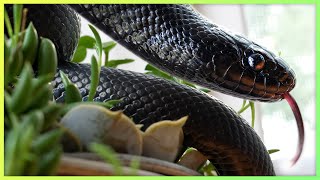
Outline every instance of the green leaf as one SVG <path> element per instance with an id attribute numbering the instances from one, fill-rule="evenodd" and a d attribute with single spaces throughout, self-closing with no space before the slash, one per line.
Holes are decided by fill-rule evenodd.
<path id="1" fill-rule="evenodd" d="M 53 79 L 57 69 L 58 61 L 57 52 L 54 44 L 50 39 L 46 38 L 40 38 L 40 42 L 38 52 L 37 59 L 38 69 L 38 73 L 39 77 L 41 75 L 51 74 Z"/>
<path id="2" fill-rule="evenodd" d="M 116 45 L 116 43 L 112 41 L 108 41 L 110 42 L 106 42 L 102 44 L 103 50 L 105 54 L 105 61 L 104 65 L 105 67 L 109 67 L 108 65 L 109 61 L 108 63 L 109 59 L 109 54 L 110 50 L 114 48 Z"/>
<path id="3" fill-rule="evenodd" d="M 120 160 L 118 159 L 114 150 L 108 146 L 101 144 L 96 143 L 92 143 L 89 148 L 91 151 L 97 154 L 106 161 L 113 165 L 114 169 L 114 175 L 122 175 L 122 170 Z"/>
<path id="4" fill-rule="evenodd" d="M 50 127 L 53 123 L 57 121 L 61 114 L 63 105 L 56 103 L 51 102 L 46 106 L 41 109 L 41 110 L 44 114 L 44 118 L 45 122 L 44 121 L 43 129 L 45 129 L 45 130 Z"/>
<path id="5" fill-rule="evenodd" d="M 113 107 L 117 104 L 121 102 L 123 100 L 110 100 L 105 102 L 105 107 L 107 107 L 109 109 Z"/>
<path id="6" fill-rule="evenodd" d="M 106 52 L 108 52 L 112 49 L 117 45 L 117 43 L 113 41 L 108 41 L 110 42 L 104 42 L 102 45 L 103 50 Z"/>
<path id="7" fill-rule="evenodd" d="M 85 60 L 87 53 L 86 47 L 82 46 L 79 46 L 79 44 L 73 56 L 72 61 L 72 62 L 79 63 Z"/>
<path id="8" fill-rule="evenodd" d="M 145 70 L 150 71 L 162 71 L 153 66 L 149 64 L 147 64 L 145 68 Z"/>
<path id="9" fill-rule="evenodd" d="M 268 153 L 270 154 L 280 151 L 279 149 L 272 149 L 268 150 Z"/>
<path id="10" fill-rule="evenodd" d="M 5 122 L 5 125 L 10 128 L 14 128 L 18 127 L 20 119 L 17 115 L 17 114 L 14 113 L 7 110 L 7 113 L 8 115 Z"/>
<path id="11" fill-rule="evenodd" d="M 78 102 L 82 100 L 82 97 L 80 92 L 76 85 L 72 83 L 65 73 L 64 74 L 61 70 L 60 72 L 60 75 L 65 88 L 66 95 L 65 100 L 66 103 L 69 103 Z"/>
<path id="12" fill-rule="evenodd" d="M 72 84 L 67 85 L 65 88 L 66 92 L 66 96 L 65 101 L 67 103 L 80 102 L 82 101 L 82 97 L 80 91 L 76 85 L 72 83 Z"/>
<path id="13" fill-rule="evenodd" d="M 146 72 L 147 71 L 150 71 L 145 73 L 148 74 L 152 74 L 159 77 L 163 77 L 162 78 L 170 80 L 175 81 L 173 77 L 162 71 L 149 64 L 145 67 Z"/>
<path id="14" fill-rule="evenodd" d="M 99 34 L 95 28 L 91 25 L 89 23 L 89 27 L 93 33 L 95 38 L 96 44 L 95 43 L 96 47 L 96 51 L 98 55 L 98 67 L 101 67 L 102 61 L 102 52 L 103 50 L 102 45 L 101 38 Z"/>
<path id="15" fill-rule="evenodd" d="M 71 82 L 67 75 L 62 71 L 60 69 L 59 74 L 60 72 L 60 76 L 65 87 L 70 84 L 71 84 Z"/>
<path id="16" fill-rule="evenodd" d="M 23 175 L 30 176 L 34 175 L 33 176 L 37 175 L 37 174 L 39 170 L 39 157 L 36 155 L 32 153 L 29 153 L 29 156 L 25 165 Z"/>
<path id="17" fill-rule="evenodd" d="M 22 165 L 24 168 L 25 161 L 30 151 L 31 144 L 33 139 L 35 135 L 35 131 L 33 127 L 34 126 L 26 125 L 24 126 L 20 126 L 19 133 L 18 146 L 18 152 L 23 162 L 23 165 Z"/>
<path id="18" fill-rule="evenodd" d="M 95 48 L 95 45 L 96 41 L 93 37 L 89 36 L 84 36 L 80 37 L 79 41 L 78 46 L 81 46 L 86 48 L 91 49 Z"/>
<path id="19" fill-rule="evenodd" d="M 23 6 L 20 4 L 15 4 L 13 7 L 14 24 L 14 34 L 17 35 L 20 31 L 22 16 L 22 10 Z"/>
<path id="20" fill-rule="evenodd" d="M 116 68 L 120 65 L 122 64 L 126 64 L 134 62 L 134 60 L 132 59 L 121 59 L 117 60 L 112 60 L 108 61 L 107 66 L 108 67 Z"/>
<path id="21" fill-rule="evenodd" d="M 38 92 L 40 88 L 49 84 L 52 80 L 52 79 L 51 75 L 47 74 L 45 75 L 41 75 L 40 77 L 34 78 L 32 80 L 32 87 L 33 95 L 34 95 Z"/>
<path id="22" fill-rule="evenodd" d="M 204 88 L 199 88 L 199 90 L 204 91 L 202 92 L 209 93 L 210 91 L 211 90 Z"/>
<path id="23" fill-rule="evenodd" d="M 52 130 L 44 134 L 43 134 L 33 141 L 32 146 L 33 150 L 39 155 L 44 154 L 47 152 L 49 152 L 52 148 L 54 146 L 58 143 L 63 133 L 64 132 L 60 129 L 54 129 L 56 130 Z"/>
<path id="24" fill-rule="evenodd" d="M 55 145 L 57 146 L 52 147 L 51 151 L 42 156 L 40 160 L 40 165 L 39 174 L 42 175 L 54 175 L 55 171 L 56 172 L 60 159 L 62 153 L 62 149 L 60 145 Z"/>
<path id="25" fill-rule="evenodd" d="M 197 87 L 193 84 L 187 81 L 183 80 L 181 80 L 181 84 L 184 84 L 193 88 L 195 88 Z"/>
<path id="26" fill-rule="evenodd" d="M 192 83 L 189 82 L 182 79 L 177 78 L 168 74 L 165 72 L 160 70 L 153 66 L 149 64 L 147 64 L 145 68 L 146 72 L 147 70 L 146 74 L 150 74 L 169 80 L 174 81 L 178 83 L 186 85 L 191 87 L 194 88 L 198 89 L 197 86 Z M 198 88 L 202 91 L 208 93 L 206 92 L 210 92 L 210 90 L 203 88 Z"/>
<path id="27" fill-rule="evenodd" d="M 96 93 L 96 89 L 99 83 L 99 81 L 100 69 L 97 61 L 95 57 L 96 56 L 92 56 L 91 63 L 91 78 L 89 94 L 88 101 L 93 101 L 93 99 Z"/>
<path id="28" fill-rule="evenodd" d="M 24 39 L 22 45 L 22 49 L 23 53 L 24 61 L 29 61 L 32 66 L 37 56 L 37 54 L 39 42 L 38 34 L 32 22 L 31 22 L 26 29 Z"/>
<path id="29" fill-rule="evenodd" d="M 12 129 L 9 132 L 5 141 L 5 175 L 23 175 L 24 168 L 26 163 L 26 161 L 29 157 L 30 146 L 34 136 L 34 131 L 33 126 L 29 126 L 28 124 L 24 123 L 25 124 L 20 124 Z"/>
<path id="30" fill-rule="evenodd" d="M 18 154 L 18 145 L 19 133 L 18 129 L 14 128 L 12 128 L 6 136 L 5 142 L 4 161 L 4 175 L 20 175 L 22 172 L 21 163 L 19 157 L 20 154 Z"/>
<path id="31" fill-rule="evenodd" d="M 42 111 L 40 110 L 35 110 L 30 112 L 29 112 L 21 117 L 22 123 L 26 125 L 24 126 L 28 126 L 32 125 L 35 132 L 40 132 L 42 129 L 44 122 L 44 115 Z"/>
<path id="32" fill-rule="evenodd" d="M 4 19 L 8 34 L 11 39 L 13 36 L 13 32 L 10 20 L 7 12 L 5 8 L 4 11 Z"/>
<path id="33" fill-rule="evenodd" d="M 23 59 L 23 54 L 21 46 L 14 46 L 9 56 L 9 67 L 7 81 L 10 83 L 12 83 L 12 80 L 21 74 L 21 69 L 22 69 L 24 64 Z"/>
<path id="34" fill-rule="evenodd" d="M 49 102 L 53 97 L 52 92 L 52 86 L 48 84 L 47 84 L 43 86 L 37 91 L 33 97 L 32 101 L 29 105 L 28 108 L 29 110 L 33 109 L 37 109 L 47 105 Z"/>
<path id="35" fill-rule="evenodd" d="M 8 77 L 10 72 L 9 69 L 10 62 L 9 61 L 10 54 L 10 50 L 7 44 L 6 40 L 4 40 L 4 87 L 6 88 L 8 84 L 8 79 L 9 81 Z"/>
<path id="36" fill-rule="evenodd" d="M 26 63 L 22 71 L 21 76 L 21 80 L 20 78 L 12 94 L 12 99 L 11 104 L 10 111 L 18 113 L 23 112 L 27 107 L 29 103 L 28 97 L 29 99 L 30 97 L 32 88 L 30 87 L 32 86 L 31 84 L 33 76 L 32 68 L 30 64 L 28 63 Z"/>

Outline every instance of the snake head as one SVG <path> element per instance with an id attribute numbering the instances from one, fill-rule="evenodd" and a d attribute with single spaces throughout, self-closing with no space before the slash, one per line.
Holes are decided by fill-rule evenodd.
<path id="1" fill-rule="evenodd" d="M 249 94 L 254 97 L 261 97 L 260 101 L 275 101 L 283 99 L 284 94 L 291 91 L 294 87 L 296 82 L 295 78 L 295 74 L 291 68 L 287 65 L 283 59 L 277 56 L 260 46 L 254 43 L 250 44 L 243 52 L 241 63 L 243 67 L 244 71 L 243 76 L 247 82 L 243 83 L 243 85 L 248 85 L 250 84 L 252 88 Z M 245 75 L 249 75 L 252 79 L 246 77 Z"/>
<path id="2" fill-rule="evenodd" d="M 212 61 L 208 63 L 205 69 L 209 72 L 207 80 L 209 82 L 213 81 L 218 84 L 218 87 L 213 87 L 213 89 L 241 98 L 259 101 L 266 101 L 270 102 L 282 100 L 284 98 L 284 94 L 291 91 L 294 87 L 296 82 L 295 74 L 291 68 L 286 64 L 284 60 L 270 52 L 264 48 L 246 39 L 245 43 L 239 43 L 240 41 L 236 45 L 228 47 L 227 53 L 223 53 L 217 54 L 212 57 Z M 214 72 L 210 70 L 214 68 Z"/>

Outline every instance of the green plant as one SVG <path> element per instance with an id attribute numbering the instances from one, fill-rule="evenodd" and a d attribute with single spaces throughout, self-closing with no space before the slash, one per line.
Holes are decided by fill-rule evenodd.
<path id="1" fill-rule="evenodd" d="M 14 29 L 12 29 L 7 12 L 5 12 L 5 23 L 9 37 L 5 37 L 4 46 L 5 81 L 4 85 L 5 101 L 5 115 L 4 119 L 5 133 L 5 175 L 47 175 L 54 174 L 62 152 L 62 148 L 59 141 L 63 131 L 55 125 L 62 109 L 60 105 L 53 103 L 50 83 L 55 72 L 57 62 L 56 51 L 53 44 L 49 39 L 41 38 L 38 46 L 38 33 L 31 22 L 25 30 L 22 19 L 27 15 L 22 13 L 23 5 L 13 5 L 14 23 Z M 36 79 L 32 66 L 35 62 L 39 62 L 38 72 L 38 76 Z M 48 58 L 43 54 L 50 54 Z M 45 61 L 47 63 L 40 63 Z"/>
<path id="2" fill-rule="evenodd" d="M 199 87 L 189 82 L 179 78 L 173 76 L 163 71 L 162 71 L 155 67 L 150 64 L 147 64 L 145 68 L 146 72 L 147 70 L 146 74 L 151 74 L 162 78 L 176 82 L 182 84 L 189 86 L 193 88 L 198 89 L 206 93 L 210 92 L 210 90 L 205 88 Z"/>
<path id="3" fill-rule="evenodd" d="M 111 50 L 117 45 L 114 41 L 110 41 L 102 43 L 99 46 L 99 50 L 97 50 L 96 43 L 96 39 L 99 38 L 101 39 L 95 28 L 91 26 L 90 28 L 92 31 L 96 31 L 94 34 L 95 38 L 87 35 L 80 37 L 78 45 L 75 53 L 73 57 L 72 62 L 76 62 L 79 63 L 84 61 L 86 57 L 88 49 L 89 50 L 94 49 L 99 52 L 97 53 L 103 55 L 104 55 L 104 62 L 101 62 L 101 66 L 108 67 L 117 68 L 119 65 L 126 64 L 134 62 L 134 61 L 135 60 L 126 58 L 124 59 L 110 59 L 109 56 Z"/>
<path id="4" fill-rule="evenodd" d="M 60 140 L 64 131 L 61 126 L 57 124 L 63 114 L 64 114 L 73 107 L 82 103 L 92 103 L 109 108 L 113 107 L 120 100 L 113 100 L 105 103 L 85 102 L 81 102 L 81 96 L 78 89 L 68 78 L 63 72 L 60 72 L 66 91 L 66 101 L 63 105 L 53 102 L 52 88 L 50 84 L 53 79 L 57 69 L 57 55 L 55 47 L 51 40 L 44 38 L 38 36 L 37 31 L 31 22 L 25 30 L 24 25 L 26 14 L 22 5 L 13 5 L 13 13 L 13 30 L 7 13 L 5 10 L 5 23 L 9 37 L 5 36 L 4 47 L 4 63 L 5 67 L 4 86 L 5 115 L 4 119 L 5 135 L 5 175 L 53 175 L 56 171 L 62 152 L 62 147 Z M 99 61 L 93 72 L 95 74 L 91 76 L 94 81 L 98 82 L 101 63 L 101 48 L 97 48 L 99 56 Z M 92 93 L 95 90 L 97 83 L 91 89 Z M 34 70 L 33 66 L 38 68 Z"/>

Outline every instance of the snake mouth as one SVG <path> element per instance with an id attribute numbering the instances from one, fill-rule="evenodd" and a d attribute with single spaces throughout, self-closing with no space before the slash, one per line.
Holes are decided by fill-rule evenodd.
<path id="1" fill-rule="evenodd" d="M 266 77 L 264 77 L 262 82 L 256 82 L 253 87 L 251 92 L 249 94 L 252 96 L 260 98 L 260 99 L 257 100 L 264 101 L 278 101 L 284 99 L 284 94 L 288 93 L 289 92 L 294 88 L 295 84 L 295 79 L 289 77 L 283 81 L 276 81 L 275 77 L 274 79 L 273 79 Z"/>
<path id="2" fill-rule="evenodd" d="M 291 91 L 295 86 L 296 81 L 292 73 L 282 73 L 286 75 L 271 77 L 267 75 L 255 74 L 250 71 L 251 70 L 244 69 L 241 73 L 231 72 L 229 67 L 229 71 L 226 71 L 222 76 L 216 73 L 212 73 L 210 79 L 215 81 L 219 85 L 215 89 L 225 92 L 231 95 L 246 99 L 257 101 L 268 102 L 272 102 L 279 101 L 284 99 L 284 94 Z"/>
<path id="3" fill-rule="evenodd" d="M 227 93 L 234 96 L 255 101 L 273 102 L 282 100 L 285 93 L 289 92 L 294 88 L 296 81 L 294 72 L 281 58 L 273 56 L 272 54 L 263 56 L 261 49 L 260 51 L 260 55 L 257 60 L 259 66 L 258 69 L 253 68 L 245 59 L 251 59 L 245 56 L 217 55 L 211 58 L 214 59 L 203 67 L 204 71 L 207 76 L 204 84 L 208 87 L 212 87 L 212 89 Z M 245 55 L 251 55 L 247 51 Z M 258 56 L 257 53 L 254 55 Z"/>
<path id="4" fill-rule="evenodd" d="M 262 81 L 257 81 L 258 77 L 257 79 L 256 77 L 251 86 L 249 86 L 245 84 L 240 84 L 233 90 L 239 93 L 244 93 L 246 90 L 246 96 L 249 97 L 248 99 L 265 102 L 272 102 L 279 101 L 283 99 L 284 99 L 284 94 L 288 93 L 289 92 L 294 88 L 295 84 L 295 79 L 290 78 L 284 81 L 285 83 L 278 81 L 278 82 L 272 79 L 265 77 L 264 77 Z"/>

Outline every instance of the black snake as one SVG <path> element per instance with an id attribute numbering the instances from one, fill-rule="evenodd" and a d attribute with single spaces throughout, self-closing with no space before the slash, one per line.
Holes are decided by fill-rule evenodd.
<path id="1" fill-rule="evenodd" d="M 29 10 L 28 19 L 34 23 L 41 36 L 49 37 L 57 45 L 59 60 L 69 60 L 72 56 L 79 39 L 80 24 L 78 14 L 84 17 L 119 43 L 155 66 L 169 73 L 197 84 L 211 89 L 245 99 L 270 102 L 282 100 L 294 87 L 296 82 L 294 73 L 283 60 L 259 45 L 243 37 L 227 31 L 203 18 L 188 5 L 130 5 L 26 5 Z M 149 75 L 111 68 L 102 68 L 99 86 L 94 101 L 106 101 L 112 99 L 124 99 L 113 110 L 121 109 L 137 123 L 144 124 L 144 128 L 161 119 L 176 119 L 189 114 L 189 118 L 184 128 L 185 142 L 185 147 L 194 147 L 207 156 L 217 169 L 219 175 L 275 175 L 273 165 L 269 155 L 263 143 L 253 129 L 233 110 L 220 101 L 194 89 L 173 82 Z M 58 69 L 64 71 L 79 88 L 85 100 L 88 95 L 90 79 L 90 66 L 86 64 L 77 64 L 64 61 L 59 61 Z M 64 89 L 61 79 L 57 72 L 54 83 L 54 96 L 59 103 L 64 101 Z"/>

